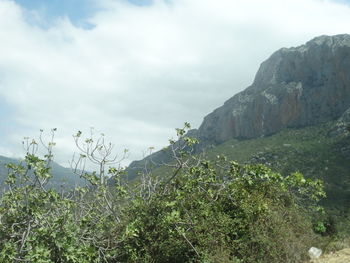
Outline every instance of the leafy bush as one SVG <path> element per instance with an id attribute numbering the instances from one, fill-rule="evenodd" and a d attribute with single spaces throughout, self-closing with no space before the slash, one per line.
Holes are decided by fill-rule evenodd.
<path id="1" fill-rule="evenodd" d="M 317 202 L 324 194 L 321 181 L 305 179 L 299 172 L 285 177 L 261 165 L 240 165 L 221 156 L 215 162 L 188 155 L 197 140 L 185 136 L 185 129 L 177 129 L 179 141 L 171 141 L 170 150 L 174 154 L 173 173 L 169 178 L 155 178 L 150 174 L 143 174 L 139 182 L 130 183 L 122 179 L 123 174 L 122 170 L 105 166 L 116 158 L 107 159 L 111 154 L 112 144 L 104 144 L 104 138 L 96 140 L 89 138 L 80 144 L 81 132 L 75 136 L 76 143 L 82 152 L 76 163 L 77 167 L 86 157 L 96 162 L 100 168 L 99 172 L 91 173 L 79 171 L 80 175 L 90 182 L 90 186 L 63 193 L 45 187 L 51 177 L 50 165 L 54 143 L 50 142 L 47 148 L 48 152 L 42 159 L 35 156 L 36 142 L 28 144 L 27 154 L 23 163 L 18 165 L 8 164 L 7 187 L 0 200 L 0 262 L 61 262 L 65 263 L 82 262 L 229 262 L 300 262 L 308 248 L 313 237 L 311 217 L 317 210 Z M 111 188 L 107 184 L 107 174 L 113 177 L 115 185 Z"/>
<path id="2" fill-rule="evenodd" d="M 76 220 L 74 211 L 76 208 L 76 203 L 72 199 L 61 196 L 54 190 L 45 189 L 43 185 L 43 181 L 50 176 L 48 167 L 46 169 L 46 162 L 28 153 L 25 160 L 25 166 L 19 165 L 17 166 L 9 165 L 10 172 L 8 178 L 8 191 L 2 195 L 0 206 L 0 262 L 8 263 L 17 261 L 34 262 L 93 262 L 95 247 L 88 243 L 82 242 L 80 239 L 82 230 L 80 224 Z M 31 179 L 27 175 L 29 170 L 34 170 L 35 177 Z M 18 180 L 20 180 L 25 184 L 19 185 Z"/>
<path id="3" fill-rule="evenodd" d="M 243 262 L 299 262 L 305 254 L 313 236 L 311 222 L 307 210 L 313 207 L 318 198 L 323 195 L 322 184 L 318 181 L 305 180 L 298 172 L 285 178 L 261 165 L 241 166 L 234 162 L 221 161 L 214 164 L 208 161 L 202 161 L 199 165 L 185 169 L 169 185 L 164 185 L 147 201 L 141 198 L 134 199 L 126 212 L 125 228 L 127 234 L 121 244 L 125 253 L 122 262 L 238 262 L 239 258 Z M 310 198 L 306 207 L 305 198 Z M 217 261 L 225 255 L 224 261 Z"/>

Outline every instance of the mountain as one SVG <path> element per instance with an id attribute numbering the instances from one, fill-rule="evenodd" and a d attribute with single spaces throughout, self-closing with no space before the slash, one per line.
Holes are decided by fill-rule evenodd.
<path id="1" fill-rule="evenodd" d="M 324 36 L 318 37 L 301 46 L 294 48 L 283 48 L 274 53 L 269 59 L 262 63 L 251 86 L 226 101 L 224 105 L 205 117 L 198 131 L 198 138 L 211 143 L 218 144 L 233 138 L 245 139 L 274 134 L 283 129 L 293 127 L 303 127 L 318 124 L 339 118 L 350 106 L 350 35 L 337 35 L 335 36 Z"/>
<path id="2" fill-rule="evenodd" d="M 318 36 L 300 47 L 283 48 L 275 52 L 265 61 L 261 65 L 251 86 L 227 100 L 224 104 L 205 117 L 199 129 L 191 130 L 188 135 L 199 139 L 200 144 L 196 149 L 197 153 L 204 151 L 213 156 L 211 153 L 224 153 L 235 159 L 245 162 L 262 162 L 272 156 L 280 166 L 278 170 L 284 173 L 299 170 L 312 177 L 324 178 L 333 182 L 328 187 L 336 192 L 338 188 L 332 188 L 336 182 L 339 186 L 339 178 L 348 178 L 350 174 L 350 151 L 349 142 L 347 138 L 350 125 L 350 35 Z M 169 150 L 164 150 L 155 153 L 142 160 L 131 163 L 127 170 L 131 179 L 136 177 L 138 172 L 148 163 L 153 163 L 154 169 L 171 160 L 171 154 Z M 330 157 L 335 152 L 332 166 L 322 170 L 318 170 L 319 163 L 328 162 Z M 284 131 L 288 131 L 295 135 L 290 144 L 290 138 L 277 135 Z M 288 147 L 288 145 L 299 145 L 305 143 L 303 150 Z M 274 150 L 265 150 L 272 142 L 272 148 L 279 148 L 277 155 Z M 270 139 L 279 138 L 276 145 Z M 244 149 L 248 142 L 250 151 Z M 319 147 L 323 142 L 328 147 Z M 350 198 L 350 193 L 345 194 L 346 198 Z M 303 152 L 308 154 L 299 154 L 299 150 Z M 275 169 L 279 165 L 272 165 Z M 158 168 L 164 172 L 166 169 Z"/>
<path id="3" fill-rule="evenodd" d="M 66 168 L 54 162 L 52 162 L 51 166 L 52 170 L 52 174 L 53 176 L 50 180 L 48 184 L 48 186 L 53 188 L 60 189 L 62 185 L 63 187 L 67 189 L 73 188 L 75 186 L 80 186 L 85 185 L 85 180 L 84 180 L 80 178 L 75 174 L 74 174 L 70 168 Z M 0 186 L 2 186 L 4 181 L 6 180 L 6 176 L 8 172 L 8 170 L 5 166 L 5 164 L 11 163 L 18 164 L 21 162 L 19 159 L 15 159 L 2 156 L 0 156 Z"/>

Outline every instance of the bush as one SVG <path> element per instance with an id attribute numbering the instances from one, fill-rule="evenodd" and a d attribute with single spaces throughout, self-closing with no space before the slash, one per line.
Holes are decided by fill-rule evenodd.
<path id="1" fill-rule="evenodd" d="M 133 200 L 126 212 L 125 227 L 127 233 L 121 245 L 125 252 L 122 262 L 239 262 L 299 262 L 305 255 L 313 236 L 311 221 L 307 209 L 312 208 L 319 196 L 323 195 L 322 186 L 319 181 L 305 180 L 299 172 L 285 178 L 263 166 L 259 165 L 240 166 L 234 162 L 221 162 L 213 164 L 208 161 L 202 161 L 200 165 L 183 170 L 170 184 L 164 185 L 147 201 L 140 197 Z M 310 197 L 307 207 L 302 204 L 306 197 Z M 224 256 L 225 261 L 217 261 Z"/>
<path id="2" fill-rule="evenodd" d="M 110 154 L 111 144 L 105 145 L 103 140 L 86 139 L 79 159 L 92 157 L 100 166 L 100 171 L 95 173 L 86 173 L 81 170 L 80 175 L 90 182 L 90 186 L 59 194 L 46 186 L 51 177 L 50 166 L 53 142 L 47 147 L 49 153 L 41 159 L 28 149 L 24 162 L 18 165 L 8 164 L 7 187 L 0 200 L 0 262 L 60 262 L 64 263 L 83 262 L 205 262 L 209 263 L 268 262 L 299 262 L 304 257 L 313 236 L 311 217 L 317 210 L 317 202 L 324 194 L 321 181 L 305 179 L 299 172 L 285 177 L 261 165 L 240 165 L 221 156 L 215 161 L 202 160 L 188 154 L 197 140 L 185 137 L 184 129 L 178 129 L 179 141 L 171 141 L 171 150 L 174 154 L 174 172 L 169 178 L 156 178 L 148 174 L 143 175 L 141 181 L 131 183 L 122 180 L 122 170 L 104 167 Z M 107 186 L 107 173 L 112 175 L 116 184 L 112 187 Z M 101 158 L 87 155 L 94 149 L 102 154 Z M 74 137 L 78 146 L 81 132 Z M 38 148 L 34 140 L 28 147 Z"/>

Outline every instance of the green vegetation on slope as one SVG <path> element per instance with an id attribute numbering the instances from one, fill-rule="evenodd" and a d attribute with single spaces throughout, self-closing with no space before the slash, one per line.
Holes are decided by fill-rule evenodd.
<path id="1" fill-rule="evenodd" d="M 341 133 L 336 136 L 330 136 L 330 131 L 334 130 L 335 122 L 331 122 L 313 126 L 305 127 L 298 129 L 287 129 L 273 135 L 254 139 L 244 140 L 240 140 L 232 139 L 220 145 L 210 147 L 205 150 L 205 158 L 211 160 L 215 160 L 217 156 L 224 155 L 230 160 L 234 160 L 240 163 L 249 164 L 262 164 L 280 173 L 285 176 L 295 172 L 300 172 L 307 178 L 320 179 L 324 181 L 327 197 L 321 202 L 326 208 L 327 214 L 324 219 L 330 225 L 338 231 L 341 236 L 350 234 L 350 138 L 349 133 Z M 168 165 L 159 167 L 154 167 L 153 173 L 158 176 L 170 177 L 171 171 Z M 174 165 L 173 161 L 170 165 Z"/>
<path id="2" fill-rule="evenodd" d="M 254 139 L 242 140 L 232 139 L 220 145 L 210 147 L 205 150 L 205 157 L 212 161 L 219 155 L 225 155 L 228 159 L 247 164 L 263 164 L 286 176 L 297 171 L 303 173 L 307 178 L 324 179 L 328 199 L 324 202 L 339 209 L 350 209 L 350 138 L 349 134 L 341 134 L 338 136 L 329 136 L 329 132 L 334 126 L 335 122 L 330 122 L 324 124 L 296 129 L 287 129 L 273 135 Z M 172 173 L 168 166 L 154 167 L 154 174 L 161 176 L 168 176 Z"/>
<path id="3" fill-rule="evenodd" d="M 350 204 L 350 136 L 346 135 L 335 136 L 333 137 L 329 136 L 329 132 L 335 124 L 331 122 L 324 124 L 297 129 L 288 129 L 271 136 L 241 141 L 237 140 L 231 140 L 224 143 L 207 151 L 207 158 L 212 159 L 221 154 L 225 155 L 230 159 L 243 163 L 262 163 L 285 175 L 298 171 L 302 173 L 308 178 L 315 178 L 324 180 L 327 194 L 330 204 L 339 208 L 349 208 Z"/>

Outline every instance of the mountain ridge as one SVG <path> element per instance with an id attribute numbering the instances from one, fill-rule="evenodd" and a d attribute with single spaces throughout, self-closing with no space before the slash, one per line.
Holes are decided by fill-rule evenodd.
<path id="1" fill-rule="evenodd" d="M 191 130 L 187 135 L 198 139 L 200 143 L 196 149 L 197 153 L 204 149 L 213 147 L 231 139 L 248 139 L 271 135 L 287 128 L 299 128 L 339 119 L 350 107 L 350 35 L 346 34 L 331 36 L 319 36 L 298 47 L 282 48 L 273 53 L 268 59 L 262 62 L 252 84 L 243 91 L 236 94 L 226 101 L 223 105 L 204 117 L 203 121 L 199 128 Z M 152 154 L 142 160 L 132 162 L 127 169 L 131 178 L 136 177 L 137 172 L 144 167 L 145 162 L 152 162 L 160 165 L 167 162 L 171 159 L 170 151 L 164 150 Z"/>
<path id="2" fill-rule="evenodd" d="M 59 189 L 63 186 L 69 189 L 73 188 L 76 186 L 82 186 L 86 184 L 85 180 L 81 178 L 72 172 L 72 169 L 64 167 L 54 162 L 51 163 L 52 174 L 53 176 L 49 182 L 48 187 L 52 187 L 58 189 Z M 2 186 L 6 178 L 8 172 L 5 164 L 11 163 L 18 164 L 23 160 L 19 159 L 11 158 L 4 156 L 0 156 L 0 186 Z"/>
<path id="3" fill-rule="evenodd" d="M 287 49 L 283 48 L 275 52 L 265 61 L 261 65 L 251 86 L 227 100 L 224 104 L 205 117 L 198 131 L 198 138 L 218 144 L 232 138 L 255 138 L 260 136 L 273 134 L 286 127 L 302 127 L 332 120 L 340 117 L 350 106 L 350 35 L 338 35 L 333 37 L 325 36 L 317 37 L 303 45 Z"/>

